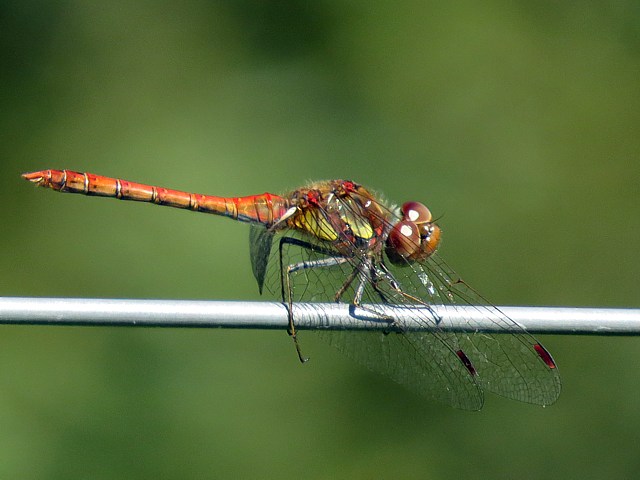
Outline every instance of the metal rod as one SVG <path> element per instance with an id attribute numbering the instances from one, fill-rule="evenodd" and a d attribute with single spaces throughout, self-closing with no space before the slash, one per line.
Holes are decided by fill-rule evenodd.
<path id="1" fill-rule="evenodd" d="M 0 297 L 0 324 L 13 325 L 129 326 L 286 329 L 288 324 L 286 307 L 282 303 L 269 302 L 158 300 L 55 298 Z M 556 334 L 640 335 L 640 309 L 533 307 L 504 307 L 500 310 L 531 333 Z M 373 329 L 388 330 L 390 324 L 367 311 L 344 304 L 325 304 L 301 303 L 294 306 L 295 325 L 301 329 Z M 437 328 L 454 331 L 484 331 L 498 333 L 509 333 L 508 329 L 497 326 L 484 316 L 482 308 L 455 306 L 435 306 L 431 308 L 442 318 Z M 431 328 L 415 321 L 412 309 L 388 307 L 380 307 L 403 321 L 404 328 L 427 330 Z M 469 327 L 469 319 L 473 324 L 473 328 Z"/>

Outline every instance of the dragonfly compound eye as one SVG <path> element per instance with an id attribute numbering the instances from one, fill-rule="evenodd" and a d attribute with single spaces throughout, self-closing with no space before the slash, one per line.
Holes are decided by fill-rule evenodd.
<path id="1" fill-rule="evenodd" d="M 386 252 L 391 262 L 398 265 L 404 265 L 416 261 L 424 261 L 435 252 L 440 242 L 441 230 L 432 220 L 431 212 L 424 204 L 411 201 L 403 204 L 401 209 L 403 218 L 392 229 L 387 239 Z"/>
<path id="2" fill-rule="evenodd" d="M 400 265 L 405 265 L 408 260 L 415 255 L 420 253 L 420 235 L 418 227 L 415 223 L 408 220 L 401 220 L 394 225 L 388 236 L 386 243 L 386 253 L 392 263 Z"/>
<path id="3" fill-rule="evenodd" d="M 411 221 L 417 224 L 431 222 L 432 218 L 431 212 L 424 204 L 414 201 L 406 202 L 402 206 L 403 219 Z"/>

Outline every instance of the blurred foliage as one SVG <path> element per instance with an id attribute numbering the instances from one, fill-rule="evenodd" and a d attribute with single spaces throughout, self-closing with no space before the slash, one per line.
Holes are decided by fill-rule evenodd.
<path id="1" fill-rule="evenodd" d="M 204 193 L 236 195 L 286 191 L 313 178 L 349 178 L 379 190 L 394 201 L 423 200 L 441 218 L 444 234 L 443 256 L 474 286 L 497 304 L 638 307 L 640 188 L 640 9 L 637 2 L 321 2 L 248 0 L 215 2 L 0 2 L 0 193 L 2 200 L 0 287 L 1 295 L 259 299 L 248 262 L 247 226 L 222 219 L 141 205 L 34 190 L 18 174 L 44 168 L 69 168 Z M 354 365 L 308 334 L 302 340 L 313 361 L 301 367 L 285 332 L 4 327 L 0 339 L 0 477 L 5 478 L 308 478 L 541 478 L 630 478 L 638 472 L 639 382 L 634 365 L 640 362 L 640 345 L 635 338 L 551 337 L 543 339 L 561 366 L 565 389 L 557 405 L 543 409 L 490 397 L 482 413 L 470 414 L 431 404 Z"/>

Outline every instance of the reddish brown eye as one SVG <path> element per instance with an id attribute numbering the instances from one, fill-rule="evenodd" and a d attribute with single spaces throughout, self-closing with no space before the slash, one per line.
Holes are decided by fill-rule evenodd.
<path id="1" fill-rule="evenodd" d="M 402 206 L 403 219 L 411 221 L 417 224 L 430 222 L 432 218 L 431 213 L 427 207 L 421 203 L 412 201 L 410 202 L 405 202 Z"/>
<path id="2" fill-rule="evenodd" d="M 402 220 L 395 224 L 388 236 L 386 250 L 387 255 L 393 263 L 402 264 L 410 257 L 415 254 L 420 252 L 420 234 L 418 228 L 415 223 L 406 220 Z"/>

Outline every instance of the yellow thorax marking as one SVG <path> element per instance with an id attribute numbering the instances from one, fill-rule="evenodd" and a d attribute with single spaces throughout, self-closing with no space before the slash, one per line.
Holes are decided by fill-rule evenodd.
<path id="1" fill-rule="evenodd" d="M 338 240 L 339 234 L 330 223 L 325 216 L 322 211 L 314 208 L 304 210 L 303 215 L 297 215 L 294 221 L 295 226 L 306 231 L 312 235 L 322 240 L 331 241 Z M 340 220 L 349 226 L 354 236 L 366 240 L 371 239 L 374 234 L 373 230 L 367 218 L 359 215 L 350 209 L 343 209 L 340 213 Z"/>

